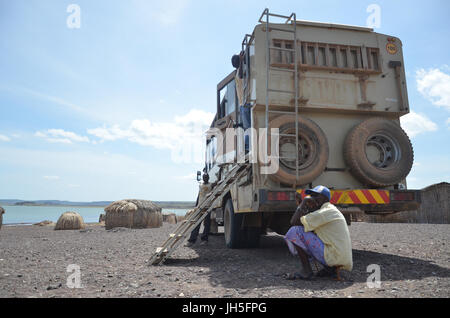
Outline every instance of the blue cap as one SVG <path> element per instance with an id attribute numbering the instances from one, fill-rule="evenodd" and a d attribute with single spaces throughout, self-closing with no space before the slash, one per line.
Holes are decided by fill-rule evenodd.
<path id="1" fill-rule="evenodd" d="M 330 191 L 327 187 L 320 185 L 312 189 L 309 189 L 305 191 L 305 194 L 310 194 L 314 193 L 321 194 L 328 198 L 328 200 L 331 200 L 331 196 Z"/>

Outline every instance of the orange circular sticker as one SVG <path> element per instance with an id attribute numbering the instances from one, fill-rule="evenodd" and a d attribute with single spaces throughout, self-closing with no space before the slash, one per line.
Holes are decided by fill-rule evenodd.
<path id="1" fill-rule="evenodd" d="M 387 52 L 390 54 L 396 54 L 398 50 L 396 44 L 392 43 L 387 43 L 386 48 Z"/>

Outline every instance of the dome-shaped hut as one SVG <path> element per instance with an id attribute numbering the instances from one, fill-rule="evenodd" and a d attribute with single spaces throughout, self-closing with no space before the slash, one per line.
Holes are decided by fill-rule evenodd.
<path id="1" fill-rule="evenodd" d="M 151 201 L 145 200 L 127 199 L 125 200 L 115 201 L 105 208 L 106 215 L 105 216 L 105 229 L 108 230 L 116 227 L 137 228 L 156 228 L 161 227 L 163 222 L 162 209 L 157 205 Z"/>
<path id="2" fill-rule="evenodd" d="M 83 219 L 81 215 L 76 212 L 64 212 L 59 218 L 55 226 L 54 230 L 76 230 L 83 229 L 85 228 L 85 224 Z"/>

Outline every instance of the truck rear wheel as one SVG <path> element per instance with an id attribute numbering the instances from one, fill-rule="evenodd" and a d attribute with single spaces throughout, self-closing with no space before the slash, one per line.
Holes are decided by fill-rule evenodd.
<path id="1" fill-rule="evenodd" d="M 354 127 L 347 136 L 344 145 L 344 157 L 346 162 L 354 176 L 360 181 L 366 185 L 380 187 L 391 185 L 401 182 L 408 174 L 412 167 L 414 154 L 411 143 L 407 135 L 399 125 L 393 121 L 381 118 L 371 118 Z"/>
<path id="2" fill-rule="evenodd" d="M 299 117 L 298 124 L 298 157 L 299 179 L 296 178 L 296 148 L 296 141 L 294 136 L 280 136 L 279 151 L 280 160 L 278 172 L 270 176 L 275 180 L 284 184 L 295 185 L 302 185 L 310 183 L 320 175 L 324 170 L 328 161 L 329 149 L 327 139 L 321 128 L 311 120 L 303 117 Z M 295 121 L 292 116 L 286 115 L 281 115 L 270 122 L 270 128 L 279 128 L 279 133 L 285 135 L 295 135 Z"/>

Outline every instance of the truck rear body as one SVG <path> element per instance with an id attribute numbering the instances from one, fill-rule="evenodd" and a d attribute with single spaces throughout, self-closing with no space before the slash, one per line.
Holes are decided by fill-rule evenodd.
<path id="1" fill-rule="evenodd" d="M 246 127 L 244 136 L 225 137 L 224 145 L 218 145 L 213 136 L 207 138 L 205 173 L 209 173 L 211 182 L 215 182 L 227 173 L 227 166 L 220 163 L 238 160 L 239 149 L 245 149 L 246 156 L 252 156 L 252 144 L 258 140 L 259 129 L 274 126 L 288 132 L 280 138 L 280 173 L 273 176 L 261 173 L 262 162 L 252 162 L 251 173 L 242 180 L 237 180 L 228 193 L 224 193 L 222 202 L 217 205 L 217 219 L 221 220 L 226 199 L 232 200 L 234 212 L 259 215 L 260 219 L 248 216 L 249 224 L 264 224 L 268 215 L 292 213 L 295 209 L 295 192 L 303 193 L 305 189 L 320 185 L 328 186 L 332 193 L 331 202 L 341 207 L 356 207 L 367 213 L 390 213 L 417 208 L 420 203 L 420 191 L 406 190 L 406 176 L 412 164 L 412 150 L 409 140 L 400 127 L 400 117 L 410 112 L 409 108 L 401 40 L 395 37 L 374 32 L 370 28 L 303 21 L 294 21 L 290 18 L 290 23 L 259 23 L 250 36 L 246 34 L 242 46 L 243 57 L 240 67 L 219 83 L 217 89 L 217 114 L 211 127 L 222 131 L 224 136 L 226 129 L 244 127 L 243 106 L 248 107 L 250 115 L 250 127 Z M 372 129 L 362 142 L 357 140 L 358 130 Z M 313 167 L 317 162 L 322 162 L 320 169 Z M 292 114 L 292 123 L 288 121 L 288 111 Z M 294 133 L 298 135 L 298 140 L 288 136 Z M 298 119 L 298 128 L 293 124 Z"/>

